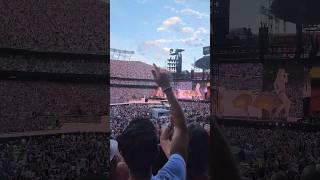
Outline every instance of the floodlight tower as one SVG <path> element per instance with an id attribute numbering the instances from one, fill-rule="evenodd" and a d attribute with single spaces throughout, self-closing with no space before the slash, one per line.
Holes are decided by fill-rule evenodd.
<path id="1" fill-rule="evenodd" d="M 167 59 L 167 70 L 171 72 L 176 72 L 174 73 L 180 74 L 182 71 L 182 52 L 185 50 L 181 49 L 175 49 L 175 51 L 172 49 L 170 49 L 170 57 L 171 58 Z"/>

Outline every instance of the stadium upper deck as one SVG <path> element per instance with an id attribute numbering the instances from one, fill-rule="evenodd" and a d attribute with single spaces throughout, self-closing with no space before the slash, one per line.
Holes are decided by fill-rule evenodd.
<path id="1" fill-rule="evenodd" d="M 41 51 L 69 52 L 78 53 L 106 54 L 108 45 L 108 41 L 107 32 L 109 32 L 108 11 L 106 11 L 108 5 L 105 1 L 95 0 L 75 0 L 37 1 L 33 0 L 29 1 L 9 0 L 0 1 L 0 20 L 1 24 L 0 29 L 0 48 L 8 48 L 27 49 Z"/>
<path id="2" fill-rule="evenodd" d="M 152 80 L 153 79 L 151 71 L 153 68 L 153 66 L 140 61 L 129 61 L 115 60 L 111 60 L 110 63 L 110 77 L 113 78 L 122 78 L 127 79 L 125 78 L 131 79 L 150 80 Z"/>

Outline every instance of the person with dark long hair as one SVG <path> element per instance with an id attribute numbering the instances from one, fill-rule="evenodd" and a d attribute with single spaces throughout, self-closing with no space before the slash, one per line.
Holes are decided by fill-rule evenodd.
<path id="1" fill-rule="evenodd" d="M 210 132 L 211 132 L 210 137 L 210 164 L 210 176 L 212 180 L 240 180 L 240 173 L 230 148 L 225 138 L 217 124 L 214 122 L 211 127 Z"/>
<path id="2" fill-rule="evenodd" d="M 190 124 L 188 127 L 189 145 L 188 145 L 187 168 L 187 180 L 209 180 L 209 135 L 207 131 L 203 127 L 198 124 Z M 170 140 L 172 136 L 174 130 L 169 126 L 162 128 L 162 132 L 160 138 L 160 144 L 163 150 L 167 157 L 169 156 L 169 152 L 171 144 Z"/>

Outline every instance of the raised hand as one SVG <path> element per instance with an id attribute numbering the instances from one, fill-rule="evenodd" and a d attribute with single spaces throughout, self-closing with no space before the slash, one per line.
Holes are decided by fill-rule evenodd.
<path id="1" fill-rule="evenodd" d="M 169 72 L 165 72 L 167 71 L 161 69 L 154 64 L 153 63 L 154 69 L 153 71 L 152 69 L 152 72 L 154 79 L 158 86 L 162 88 L 162 90 L 165 90 L 171 87 L 170 84 L 170 77 L 168 73 Z"/>

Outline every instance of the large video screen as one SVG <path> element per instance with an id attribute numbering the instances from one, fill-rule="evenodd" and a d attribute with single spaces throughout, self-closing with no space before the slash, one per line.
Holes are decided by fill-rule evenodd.
<path id="1" fill-rule="evenodd" d="M 180 82 L 176 82 L 172 83 L 174 87 L 176 93 L 176 97 L 179 99 L 197 99 L 201 100 L 208 99 L 209 97 L 208 88 L 209 84 L 209 81 L 198 81 L 200 82 L 194 81 L 182 81 Z M 161 94 L 160 92 L 159 94 Z"/>
<path id="2" fill-rule="evenodd" d="M 263 65 L 259 63 L 241 63 L 236 64 L 219 64 L 219 75 L 217 87 L 217 96 L 215 105 L 217 106 L 217 113 L 218 117 L 223 118 L 238 118 L 242 119 L 247 118 L 247 119 L 252 118 L 261 118 L 261 111 L 254 106 L 254 101 L 258 95 L 262 92 L 262 88 L 263 84 L 262 79 L 263 69 Z"/>
<path id="3" fill-rule="evenodd" d="M 304 67 L 301 63 L 287 62 L 276 63 L 265 63 L 264 66 L 263 86 L 264 94 L 264 98 L 260 105 L 260 106 L 263 111 L 263 115 L 264 119 L 280 120 L 289 121 L 295 121 L 298 119 L 303 117 L 303 98 L 304 76 Z"/>
<path id="4" fill-rule="evenodd" d="M 297 121 L 298 119 L 303 117 L 303 102 L 304 72 L 304 66 L 300 64 L 291 62 L 283 62 L 273 63 L 248 63 L 226 64 L 219 64 L 219 77 L 216 91 L 217 91 L 214 105 L 216 106 L 216 113 L 219 117 L 224 119 L 259 120 L 276 121 L 280 120 L 287 121 Z"/>

